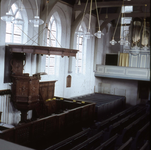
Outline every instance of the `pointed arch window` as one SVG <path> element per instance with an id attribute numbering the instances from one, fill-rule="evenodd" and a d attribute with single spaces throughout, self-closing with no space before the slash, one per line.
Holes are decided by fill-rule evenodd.
<path id="1" fill-rule="evenodd" d="M 8 43 L 23 43 L 22 35 L 22 31 L 24 27 L 23 25 L 18 25 L 11 23 L 6 23 L 6 31 L 5 42 Z M 21 11 L 16 3 L 14 3 L 11 7 L 10 11 L 8 12 L 14 15 L 15 19 L 23 19 Z"/>
<path id="2" fill-rule="evenodd" d="M 47 46 L 56 47 L 57 47 L 57 43 L 56 38 L 57 40 L 57 28 L 55 19 L 53 15 L 52 15 L 50 19 L 49 26 L 48 25 L 47 40 Z M 54 75 L 55 73 L 55 55 L 46 55 L 46 63 L 45 70 L 48 75 Z"/>
<path id="3" fill-rule="evenodd" d="M 83 59 L 83 52 L 84 46 L 83 39 L 84 41 L 83 36 L 84 35 L 77 35 L 77 38 L 76 49 L 80 50 L 79 51 L 76 56 L 76 73 L 82 73 L 82 65 L 83 61 L 82 63 Z M 83 31 L 83 30 L 82 26 L 80 26 L 78 31 L 84 32 Z"/>

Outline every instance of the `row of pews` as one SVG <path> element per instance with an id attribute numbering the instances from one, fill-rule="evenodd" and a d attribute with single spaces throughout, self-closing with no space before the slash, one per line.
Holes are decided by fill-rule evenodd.
<path id="1" fill-rule="evenodd" d="M 149 135 L 150 123 L 150 113 L 146 111 L 146 106 L 142 106 L 138 105 L 136 106 L 132 106 L 117 114 L 105 120 L 100 122 L 96 122 L 94 125 L 75 135 L 56 144 L 51 146 L 44 150 L 141 150 L 149 150 L 150 146 L 150 142 L 149 144 L 150 139 Z"/>
<path id="2" fill-rule="evenodd" d="M 0 133 L 0 138 L 9 141 L 22 145 L 30 147 L 34 147 L 38 142 L 42 144 L 42 142 L 48 140 L 48 139 L 52 141 L 52 140 L 56 139 L 56 141 L 61 138 L 62 135 L 71 135 L 70 131 L 71 132 L 73 132 L 77 130 L 80 131 L 80 130 L 85 124 L 89 125 L 93 122 L 94 118 L 95 104 L 91 103 L 76 101 L 59 98 L 55 98 L 54 100 L 50 100 L 47 102 L 49 110 L 49 116 L 43 117 L 30 122 L 21 124 L 16 126 L 16 127 L 8 129 L 7 128 L 3 129 Z"/>
<path id="3" fill-rule="evenodd" d="M 96 93 L 91 94 L 82 96 L 74 97 L 75 100 L 79 100 L 84 101 L 96 103 L 95 112 L 95 116 L 96 120 L 100 121 L 106 118 L 112 114 L 114 114 L 123 110 L 124 108 L 125 110 L 126 102 L 126 98 L 123 96 L 112 95 L 106 94 Z"/>

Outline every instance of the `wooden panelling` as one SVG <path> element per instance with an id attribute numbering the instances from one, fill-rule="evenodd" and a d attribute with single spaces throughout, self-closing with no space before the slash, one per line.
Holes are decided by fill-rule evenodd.
<path id="1" fill-rule="evenodd" d="M 7 140 L 7 141 L 10 141 L 10 142 L 16 142 L 14 141 L 14 131 L 16 130 L 14 128 L 8 129 L 7 130 L 1 131 L 0 138 Z M 0 130 L 2 130 L 0 129 Z"/>
<path id="2" fill-rule="evenodd" d="M 79 51 L 77 50 L 64 48 L 52 47 L 36 46 L 19 45 L 18 45 L 10 45 L 8 46 L 11 52 L 20 53 L 27 53 L 38 54 L 53 55 L 61 55 L 62 57 L 65 56 L 72 56 L 76 57 L 76 53 Z"/>
<path id="3" fill-rule="evenodd" d="M 12 99 L 14 102 L 27 103 L 31 103 L 39 101 L 39 79 L 35 78 L 37 77 L 32 77 L 31 75 L 31 77 L 28 75 L 24 75 L 22 76 L 13 76 L 12 78 L 13 82 L 12 89 Z"/>
<path id="4" fill-rule="evenodd" d="M 13 53 L 12 56 L 12 58 L 10 62 L 12 69 L 12 74 L 15 75 L 22 75 L 23 73 L 23 68 L 25 64 L 23 66 L 23 60 L 25 60 L 25 55 L 22 53 Z"/>
<path id="5" fill-rule="evenodd" d="M 46 82 L 40 82 L 39 85 L 39 91 L 43 101 L 46 101 L 48 99 L 52 99 L 54 96 L 55 82 L 57 81 L 48 81 Z"/>
<path id="6" fill-rule="evenodd" d="M 31 130 L 31 126 L 32 128 L 31 123 L 26 123 L 28 124 L 19 125 L 21 126 L 16 127 L 15 132 L 15 143 L 21 144 L 24 145 L 30 142 L 31 140 L 31 133 L 32 135 Z"/>
<path id="7" fill-rule="evenodd" d="M 23 123 L 12 129 L 11 130 L 6 128 L 3 132 L 0 132 L 0 138 L 14 142 L 23 145 L 37 144 L 35 143 L 44 139 L 50 138 L 50 139 L 54 138 L 58 138 L 58 136 L 62 136 L 64 133 L 68 133 L 72 129 L 76 130 L 80 128 L 84 125 L 84 122 L 87 126 L 91 121 L 92 123 L 92 116 L 94 116 L 93 107 L 96 105 L 89 103 L 73 102 L 73 100 L 61 100 L 56 98 L 56 100 L 51 100 L 46 103 L 50 104 L 48 105 L 49 109 L 49 116 L 29 122 L 30 123 Z"/>
<path id="8" fill-rule="evenodd" d="M 0 90 L 0 95 L 4 95 L 11 94 L 11 90 L 7 90 L 9 89 L 5 90 Z"/>
<path id="9" fill-rule="evenodd" d="M 57 120 L 56 115 L 52 115 L 50 116 L 46 118 L 45 117 L 44 126 L 44 133 L 46 137 L 52 135 L 56 133 L 55 130 L 56 132 L 57 126 Z"/>

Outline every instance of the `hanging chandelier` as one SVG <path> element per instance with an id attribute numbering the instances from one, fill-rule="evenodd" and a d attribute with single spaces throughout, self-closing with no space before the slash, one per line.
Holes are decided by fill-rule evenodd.
<path id="1" fill-rule="evenodd" d="M 91 19 L 92 7 L 92 0 L 91 0 L 90 7 L 89 22 L 88 30 L 85 34 L 85 36 L 88 40 L 89 39 L 93 36 L 90 32 L 90 27 Z"/>
<path id="2" fill-rule="evenodd" d="M 78 5 L 81 5 L 81 1 L 79 0 L 78 3 Z"/>
<path id="3" fill-rule="evenodd" d="M 85 15 L 86 7 L 87 9 L 88 0 L 87 0 L 84 10 L 84 12 L 82 18 L 80 22 L 81 25 L 82 23 Z M 85 35 L 84 31 L 77 30 L 79 31 L 75 32 L 75 34 L 77 34 L 79 36 L 84 36 Z M 81 4 L 80 0 L 79 0 L 78 4 L 78 6 L 80 1 L 80 5 Z"/>
<path id="4" fill-rule="evenodd" d="M 98 38 L 100 38 L 102 37 L 100 36 L 105 34 L 101 33 L 100 28 L 99 16 L 98 13 L 97 4 L 96 0 L 95 0 L 95 4 L 96 8 L 97 17 L 99 29 L 94 35 Z"/>
<path id="5" fill-rule="evenodd" d="M 38 15 L 34 17 L 34 19 L 28 21 L 33 24 L 34 24 L 34 27 L 38 27 L 44 23 L 44 21 L 40 19 Z"/>
<path id="6" fill-rule="evenodd" d="M 18 25 L 22 25 L 24 23 L 23 19 L 19 18 L 16 18 L 10 13 L 9 12 L 11 1 L 12 0 L 9 0 L 8 7 L 8 11 L 5 16 L 2 16 L 1 19 L 2 20 L 8 23 L 12 23 Z M 37 0 L 35 0 L 37 9 L 37 14 L 34 18 L 34 19 L 28 21 L 33 24 L 34 24 L 34 27 L 39 27 L 39 25 L 41 25 L 45 22 L 39 18 L 38 13 L 38 7 Z M 19 0 L 19 6 L 20 4 L 19 10 L 21 10 L 21 0 Z M 23 3 L 23 0 L 22 1 Z"/>
<path id="7" fill-rule="evenodd" d="M 79 36 L 83 36 L 87 38 L 88 39 L 90 39 L 92 36 L 93 38 L 93 36 L 90 31 L 91 18 L 92 10 L 92 0 L 91 0 L 90 4 L 90 8 L 89 21 L 88 29 L 86 33 L 83 32 L 85 31 L 81 31 L 79 30 L 76 32 L 74 33 L 77 34 Z M 94 35 L 98 38 L 101 38 L 101 35 L 105 35 L 100 31 L 100 26 L 99 17 L 98 13 L 97 4 L 96 0 L 95 0 L 95 4 L 96 8 L 97 18 L 99 29 Z M 87 0 L 84 10 L 83 16 L 81 21 L 80 24 L 82 23 L 84 18 L 87 6 L 89 0 Z M 79 0 L 78 3 L 78 5 L 81 5 L 81 1 Z"/>
<path id="8" fill-rule="evenodd" d="M 124 4 L 124 0 L 123 0 L 123 4 L 122 4 L 120 13 L 118 19 L 115 29 L 113 35 L 112 40 L 110 42 L 111 45 L 114 45 L 118 42 L 114 40 L 114 38 L 117 28 L 117 26 L 119 22 L 120 17 L 121 16 L 121 23 L 120 30 L 120 41 L 119 39 L 118 43 L 123 46 L 124 45 L 125 46 L 129 46 L 130 44 L 130 42 L 128 40 L 128 36 L 127 34 L 125 38 L 124 36 L 124 32 L 125 32 L 123 28 L 123 31 L 121 31 L 122 30 L 122 24 L 124 24 L 124 21 L 123 16 L 125 16 L 125 9 Z M 122 8 L 124 8 L 124 11 L 122 12 Z M 126 27 L 126 22 L 125 25 Z M 123 33 L 122 35 L 121 32 Z M 122 14 L 122 17 L 121 15 L 121 14 Z"/>
<path id="9" fill-rule="evenodd" d="M 1 20 L 6 21 L 4 22 L 11 23 L 13 21 L 14 17 L 11 13 L 9 13 L 10 6 L 11 2 L 11 0 L 9 0 L 8 7 L 8 12 L 6 12 L 6 15 L 1 17 Z"/>
<path id="10" fill-rule="evenodd" d="M 13 15 L 8 12 L 7 11 L 6 15 L 1 17 L 1 20 L 6 21 L 4 22 L 11 23 L 13 21 L 14 17 Z"/>
<path id="11" fill-rule="evenodd" d="M 1 19 L 6 22 L 8 23 L 12 23 L 18 25 L 22 25 L 24 23 L 23 19 L 19 18 L 15 18 L 14 15 L 13 15 L 10 13 L 9 12 L 11 1 L 12 0 L 10 0 L 8 6 L 8 11 L 5 16 L 2 16 Z M 19 0 L 19 10 L 21 10 L 21 0 Z M 22 1 L 23 1 L 24 0 L 22 0 Z"/>
<path id="12" fill-rule="evenodd" d="M 114 40 L 114 38 L 116 31 L 119 20 L 121 13 L 122 12 L 120 12 L 116 26 L 113 34 L 112 40 L 110 42 L 111 45 L 114 45 L 118 42 Z"/>
<path id="13" fill-rule="evenodd" d="M 34 24 L 34 27 L 38 27 L 44 23 L 44 21 L 40 19 L 40 17 L 38 15 L 38 7 L 37 0 L 35 0 L 37 9 L 37 14 L 34 18 L 34 19 L 28 21 L 33 24 Z"/>
<path id="14" fill-rule="evenodd" d="M 24 23 L 23 19 L 22 19 L 17 18 L 13 20 L 12 23 L 18 25 L 22 25 Z"/>
<path id="15" fill-rule="evenodd" d="M 121 30 L 122 24 L 122 20 L 123 16 L 122 7 L 124 8 L 124 0 L 123 0 L 123 4 L 121 8 L 122 18 L 121 16 L 121 21 L 120 34 L 120 41 L 117 42 L 121 45 L 124 45 L 125 43 L 125 41 L 123 35 L 121 35 L 121 32 L 122 28 Z M 125 12 L 125 9 L 124 10 Z M 123 20 L 123 22 L 124 22 L 124 21 Z"/>

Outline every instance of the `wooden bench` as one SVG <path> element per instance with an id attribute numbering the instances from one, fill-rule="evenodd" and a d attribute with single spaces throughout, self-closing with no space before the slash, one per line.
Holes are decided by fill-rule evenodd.
<path id="1" fill-rule="evenodd" d="M 137 149 L 135 148 L 140 149 L 140 147 L 143 143 L 143 139 L 148 140 L 150 140 L 148 138 L 149 136 L 149 132 L 148 132 L 150 129 L 150 122 L 149 122 L 145 125 L 138 131 L 136 136 L 132 145 L 132 149 Z"/>
<path id="2" fill-rule="evenodd" d="M 100 145 L 101 142 L 103 142 L 103 133 L 105 132 L 102 131 L 100 132 L 86 140 L 78 145 L 72 148 L 71 150 L 82 150 L 80 149 L 85 150 L 94 149 L 94 147 L 98 147 L 96 146 Z"/>
<path id="3" fill-rule="evenodd" d="M 103 143 L 98 147 L 95 149 L 93 150 L 113 150 L 115 146 L 116 142 L 116 141 L 119 136 L 118 134 L 117 134 L 113 136 Z"/>
<path id="4" fill-rule="evenodd" d="M 133 140 L 132 136 L 130 139 L 129 137 L 129 141 L 128 139 L 124 144 L 121 144 L 123 145 L 116 150 L 129 150 L 131 146 L 131 144 Z"/>
<path id="5" fill-rule="evenodd" d="M 87 128 L 87 129 L 75 135 L 73 135 L 73 136 L 66 139 L 46 149 L 47 150 L 62 150 L 60 149 L 65 150 L 66 150 L 70 149 L 81 142 L 82 142 L 87 139 L 89 131 L 90 131 L 90 128 Z"/>
<path id="6" fill-rule="evenodd" d="M 15 143 L 23 145 L 26 145 L 30 143 L 32 136 L 32 128 L 31 123 L 27 123 L 16 127 L 15 130 L 14 134 L 16 135 L 14 135 L 15 139 Z"/>
<path id="7" fill-rule="evenodd" d="M 50 116 L 45 118 L 44 121 L 44 134 L 46 138 L 55 136 L 56 131 L 57 123 L 56 115 L 52 115 Z"/>
<path id="8" fill-rule="evenodd" d="M 3 139 L 8 140 L 6 141 L 14 142 L 14 136 L 15 128 L 14 127 L 9 129 L 7 128 L 4 129 L 6 130 L 0 131 L 0 138 Z"/>
<path id="9" fill-rule="evenodd" d="M 130 124 L 126 127 L 124 129 L 120 138 L 121 138 L 122 142 L 126 142 L 129 138 L 130 137 L 134 137 L 136 134 L 139 128 L 140 130 L 141 126 L 146 122 L 142 122 L 145 121 L 146 117 L 146 114 L 142 116 Z"/>
<path id="10" fill-rule="evenodd" d="M 147 140 L 140 149 L 141 150 L 150 150 L 150 148 L 149 141 Z"/>
<path id="11" fill-rule="evenodd" d="M 129 108 L 111 117 L 101 122 L 97 122 L 96 127 L 97 125 L 96 129 L 97 127 L 97 131 L 101 131 L 102 130 L 106 127 L 107 127 L 112 124 L 124 118 L 129 116 L 130 118 L 130 115 L 137 113 L 135 112 L 137 109 L 137 107 L 135 106 L 133 106 Z"/>

